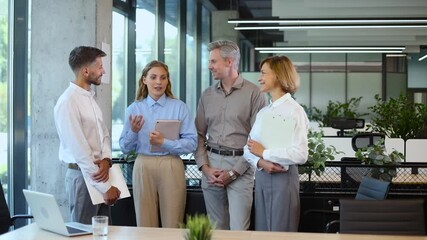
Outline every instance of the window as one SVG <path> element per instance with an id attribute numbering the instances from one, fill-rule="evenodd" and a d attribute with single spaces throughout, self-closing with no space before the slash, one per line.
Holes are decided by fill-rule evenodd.
<path id="1" fill-rule="evenodd" d="M 112 135 L 112 143 L 113 157 L 118 157 L 120 154 L 119 138 L 123 127 L 124 121 L 125 111 L 127 107 L 127 74 L 128 70 L 127 57 L 127 23 L 127 18 L 123 15 L 113 11 L 112 24 L 112 63 Z"/>
<path id="2" fill-rule="evenodd" d="M 179 94 L 180 84 L 180 76 L 179 72 L 180 68 L 180 64 L 179 57 L 180 57 L 179 50 L 179 43 L 178 26 L 176 25 L 178 21 L 177 17 L 179 8 L 178 6 L 179 2 L 176 0 L 165 0 L 165 18 L 164 27 L 165 35 L 164 33 L 165 43 L 164 53 L 165 59 L 165 63 L 168 65 L 172 87 L 172 92 L 175 97 L 179 99 L 180 98 Z"/>
<path id="3" fill-rule="evenodd" d="M 7 175 L 8 163 L 7 165 L 8 153 L 8 97 L 8 81 L 9 77 L 8 64 L 8 54 L 9 50 L 8 33 L 8 1 L 0 1 L 0 180 L 2 185 L 5 189 L 5 194 L 7 194 L 7 186 L 8 180 Z"/>
<path id="4" fill-rule="evenodd" d="M 186 90 L 187 94 L 186 99 L 187 106 L 188 106 L 193 117 L 195 116 L 197 104 L 197 51 L 197 32 L 196 25 L 197 27 L 196 10 L 196 0 L 187 0 L 187 23 L 186 46 Z"/>
<path id="5" fill-rule="evenodd" d="M 156 27 L 155 6 L 149 1 L 141 1 L 136 10 L 136 47 L 135 51 L 136 59 L 136 83 L 137 87 L 142 71 L 146 64 L 155 59 L 157 59 L 157 54 L 156 31 Z"/>

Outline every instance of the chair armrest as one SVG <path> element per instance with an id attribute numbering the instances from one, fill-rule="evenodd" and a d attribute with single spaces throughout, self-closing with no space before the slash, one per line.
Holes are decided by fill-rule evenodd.
<path id="1" fill-rule="evenodd" d="M 309 214 L 328 214 L 332 215 L 339 216 L 339 211 L 326 210 L 318 209 L 309 209 L 303 212 L 304 217 L 305 216 Z"/>
<path id="2" fill-rule="evenodd" d="M 340 220 L 334 220 L 326 224 L 325 228 L 325 232 L 327 233 L 331 233 L 335 232 L 331 230 L 331 226 L 332 227 L 336 225 L 338 225 L 338 231 L 339 229 Z"/>
<path id="3" fill-rule="evenodd" d="M 34 217 L 31 215 L 22 214 L 18 214 L 11 217 L 11 222 L 13 223 L 16 221 L 14 220 L 21 219 L 31 219 Z"/>

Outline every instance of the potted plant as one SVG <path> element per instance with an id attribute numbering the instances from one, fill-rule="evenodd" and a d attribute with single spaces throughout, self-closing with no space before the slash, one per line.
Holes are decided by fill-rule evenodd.
<path id="1" fill-rule="evenodd" d="M 401 138 L 405 141 L 410 138 L 414 138 L 419 134 L 420 130 L 427 126 L 427 106 L 423 104 L 415 103 L 409 100 L 407 95 L 401 94 L 397 99 L 391 98 L 387 101 L 385 101 L 378 95 L 375 96 L 377 103 L 369 108 L 374 114 L 370 124 L 368 126 L 369 129 L 375 132 L 380 132 L 391 138 Z"/>
<path id="2" fill-rule="evenodd" d="M 342 153 L 342 152 L 337 150 L 334 146 L 326 146 L 322 138 L 323 136 L 323 132 L 316 132 L 309 129 L 308 138 L 308 157 L 307 162 L 303 165 L 299 165 L 299 173 L 302 174 L 306 173 L 309 177 L 309 183 L 311 180 L 311 178 L 313 171 L 317 176 L 321 176 L 325 169 L 325 164 L 327 160 L 333 160 L 335 159 L 334 155 Z"/>
<path id="3" fill-rule="evenodd" d="M 385 181 L 391 182 L 393 177 L 397 177 L 396 165 L 398 165 L 404 160 L 404 156 L 400 151 L 395 150 L 389 154 L 386 152 L 383 139 L 378 141 L 378 142 L 371 146 L 360 149 L 355 153 L 356 157 L 360 160 L 365 164 L 376 165 L 375 167 L 371 168 L 371 177 L 379 179 Z"/>
<path id="4" fill-rule="evenodd" d="M 119 159 L 122 163 L 121 165 L 120 163 L 121 168 L 127 184 L 130 185 L 132 185 L 132 176 L 133 166 L 138 154 L 137 153 L 135 150 L 133 150 L 126 154 L 122 154 Z"/>
<path id="5" fill-rule="evenodd" d="M 315 107 L 311 108 L 311 109 L 303 105 L 309 119 L 318 122 L 320 127 L 331 127 L 330 120 L 332 118 L 347 118 L 351 119 L 358 118 L 368 115 L 367 113 L 358 113 L 357 110 L 361 101 L 362 97 L 354 98 L 349 99 L 347 103 L 342 103 L 339 101 L 329 101 L 327 106 L 326 113 L 323 115 L 322 111 Z"/>
<path id="6" fill-rule="evenodd" d="M 196 214 L 193 216 L 187 216 L 187 219 L 186 224 L 182 224 L 181 226 L 182 228 L 186 228 L 189 230 L 185 232 L 185 236 L 184 236 L 186 240 L 210 240 L 212 236 L 212 229 L 214 228 L 209 219 L 206 215 L 202 214 Z"/>

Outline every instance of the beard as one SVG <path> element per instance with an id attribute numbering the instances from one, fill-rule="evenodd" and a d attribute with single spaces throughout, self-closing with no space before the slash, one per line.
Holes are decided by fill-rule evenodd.
<path id="1" fill-rule="evenodd" d="M 103 75 L 100 75 L 96 77 L 94 76 L 88 79 L 88 83 L 91 84 L 98 86 L 101 84 L 101 80 Z"/>

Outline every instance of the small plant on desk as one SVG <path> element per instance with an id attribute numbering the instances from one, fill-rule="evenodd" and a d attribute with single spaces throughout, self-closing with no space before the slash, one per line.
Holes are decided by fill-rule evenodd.
<path id="1" fill-rule="evenodd" d="M 323 132 L 316 132 L 309 129 L 308 138 L 308 157 L 307 162 L 303 165 L 299 166 L 299 174 L 307 173 L 309 177 L 310 182 L 313 171 L 317 176 L 321 176 L 321 175 L 325 169 L 325 165 L 327 160 L 333 160 L 335 159 L 334 155 L 343 153 L 337 150 L 334 146 L 325 146 L 323 139 Z"/>
<path id="2" fill-rule="evenodd" d="M 384 139 L 381 139 L 372 146 L 363 148 L 358 150 L 355 154 L 357 159 L 361 160 L 365 164 L 369 164 L 378 166 L 382 167 L 373 167 L 371 170 L 371 177 L 378 179 L 385 181 L 391 182 L 393 177 L 397 177 L 396 165 L 398 165 L 405 159 L 403 154 L 399 151 L 395 150 L 389 154 L 386 151 L 384 144 Z"/>
<path id="3" fill-rule="evenodd" d="M 210 240 L 212 236 L 212 230 L 214 227 L 210 222 L 209 218 L 206 215 L 202 214 L 197 214 L 193 216 L 187 216 L 187 223 L 181 225 L 181 228 L 186 228 L 189 230 L 185 232 L 185 239 L 188 240 Z"/>

